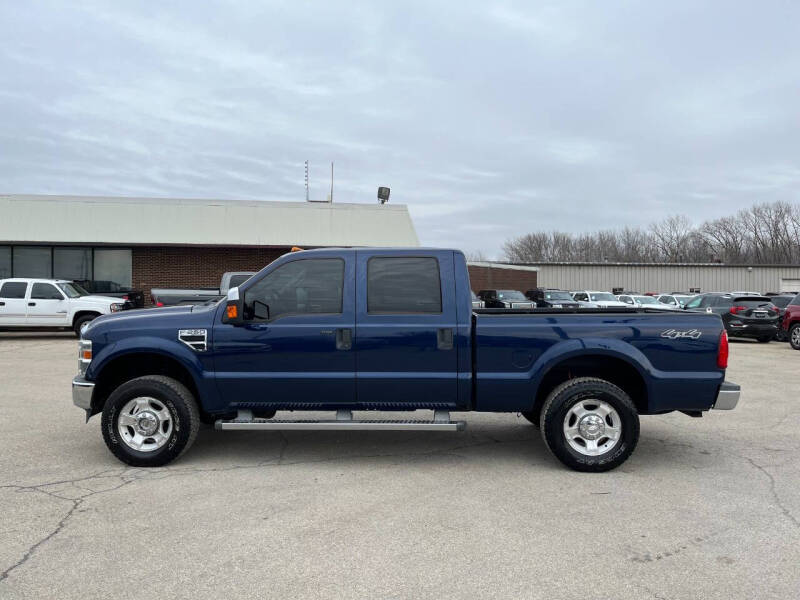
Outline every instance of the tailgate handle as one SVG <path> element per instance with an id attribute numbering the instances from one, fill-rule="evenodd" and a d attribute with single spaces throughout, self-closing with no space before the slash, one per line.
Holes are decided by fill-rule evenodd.
<path id="1" fill-rule="evenodd" d="M 336 330 L 336 350 L 350 350 L 352 347 L 352 330 L 348 328 L 341 328 Z"/>
<path id="2" fill-rule="evenodd" d="M 34 306 L 37 304 L 34 302 L 28 302 L 28 306 Z"/>
<path id="3" fill-rule="evenodd" d="M 453 328 L 441 328 L 437 330 L 437 349 L 442 350 L 453 350 Z"/>

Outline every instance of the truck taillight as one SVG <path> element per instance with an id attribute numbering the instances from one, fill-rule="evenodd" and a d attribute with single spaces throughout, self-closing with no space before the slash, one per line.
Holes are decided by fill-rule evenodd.
<path id="1" fill-rule="evenodd" d="M 727 333 L 724 329 L 720 336 L 719 346 L 718 350 L 717 359 L 717 364 L 720 369 L 726 369 L 728 365 L 729 351 L 729 345 Z"/>
<path id="2" fill-rule="evenodd" d="M 733 314 L 737 314 L 742 311 L 747 310 L 747 308 L 748 307 L 739 305 L 740 306 L 732 306 L 730 309 L 730 313 Z"/>

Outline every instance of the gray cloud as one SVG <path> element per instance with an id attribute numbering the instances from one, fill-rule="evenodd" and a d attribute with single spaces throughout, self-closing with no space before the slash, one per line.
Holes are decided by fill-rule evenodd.
<path id="1" fill-rule="evenodd" d="M 792 3 L 536 3 L 321 3 L 185 2 L 171 3 L 4 3 L 0 8 L 4 39 L 0 52 L 0 191 L 24 193 L 126 194 L 302 200 L 304 159 L 311 160 L 313 196 L 324 197 L 330 160 L 336 160 L 336 200 L 373 203 L 377 185 L 392 186 L 392 201 L 409 205 L 423 243 L 482 250 L 496 257 L 505 238 L 545 227 L 573 231 L 647 223 L 677 212 L 699 222 L 757 202 L 796 199 L 800 176 L 798 100 L 800 96 L 799 7 Z"/>

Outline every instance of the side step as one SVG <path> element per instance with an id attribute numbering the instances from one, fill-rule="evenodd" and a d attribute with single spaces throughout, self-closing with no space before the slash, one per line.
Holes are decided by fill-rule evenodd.
<path id="1" fill-rule="evenodd" d="M 465 421 L 451 421 L 449 412 L 444 410 L 434 410 L 434 419 L 429 421 L 423 420 L 353 420 L 351 412 L 346 410 L 337 411 L 335 420 L 282 420 L 253 418 L 251 410 L 239 410 L 235 420 L 219 420 L 215 422 L 215 428 L 222 430 L 369 430 L 392 431 L 410 430 L 421 431 L 463 431 L 466 425 Z"/>

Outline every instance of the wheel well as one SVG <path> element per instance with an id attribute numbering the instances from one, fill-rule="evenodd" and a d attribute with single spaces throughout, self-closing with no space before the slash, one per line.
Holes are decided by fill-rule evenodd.
<path id="1" fill-rule="evenodd" d="M 182 383 L 193 394 L 199 405 L 199 395 L 194 380 L 187 369 L 177 360 L 158 353 L 137 353 L 120 356 L 105 365 L 97 378 L 92 401 L 92 414 L 96 414 L 102 411 L 106 400 L 111 393 L 123 383 L 132 379 L 147 375 L 162 375 L 170 377 Z"/>
<path id="2" fill-rule="evenodd" d="M 72 322 L 72 326 L 74 327 L 78 319 L 84 316 L 89 315 L 94 315 L 96 318 L 102 314 L 96 311 L 86 310 L 82 311 L 76 312 L 73 318 Z"/>
<path id="3" fill-rule="evenodd" d="M 638 370 L 629 363 L 622 359 L 601 355 L 584 355 L 577 357 L 569 358 L 551 367 L 539 384 L 532 413 L 537 423 L 542 406 L 552 390 L 566 380 L 581 377 L 596 377 L 610 382 L 624 390 L 631 398 L 640 414 L 648 413 L 647 389 L 644 380 Z"/>

